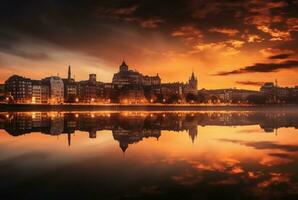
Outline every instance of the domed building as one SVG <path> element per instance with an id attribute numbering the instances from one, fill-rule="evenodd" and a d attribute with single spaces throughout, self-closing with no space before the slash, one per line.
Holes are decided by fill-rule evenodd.
<path id="1" fill-rule="evenodd" d="M 159 75 L 158 77 L 158 73 L 156 76 L 145 76 L 137 71 L 131 70 L 129 70 L 129 68 L 127 64 L 126 64 L 124 60 L 121 65 L 119 67 L 119 72 L 118 72 L 114 74 L 112 82 L 116 88 L 121 89 L 123 86 L 128 85 L 151 86 L 154 85 L 160 85 L 161 81 Z"/>

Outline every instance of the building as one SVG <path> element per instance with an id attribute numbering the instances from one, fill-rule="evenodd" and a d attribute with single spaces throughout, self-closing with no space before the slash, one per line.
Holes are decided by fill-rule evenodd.
<path id="1" fill-rule="evenodd" d="M 142 74 L 136 71 L 130 70 L 129 69 L 128 65 L 123 61 L 121 65 L 119 67 L 119 72 L 115 73 L 113 77 L 112 83 L 114 84 L 116 88 L 120 89 L 126 85 L 136 85 L 147 86 L 160 85 L 161 81 L 160 76 L 159 78 L 158 74 L 155 76 L 145 76 Z"/>
<path id="2" fill-rule="evenodd" d="M 49 103 L 50 91 L 50 86 L 46 82 L 38 80 L 32 80 L 32 99 L 31 103 L 42 104 L 40 103 L 45 104 Z"/>
<path id="3" fill-rule="evenodd" d="M 197 95 L 198 91 L 198 82 L 197 78 L 194 73 L 195 72 L 192 72 L 191 77 L 189 79 L 188 83 L 185 84 L 183 90 L 184 95 L 190 94 L 195 95 Z"/>
<path id="4" fill-rule="evenodd" d="M 98 84 L 96 78 L 96 74 L 89 74 L 89 80 L 84 81 L 80 81 L 78 84 L 78 93 L 79 101 L 82 102 L 89 103 L 96 102 L 97 100 L 97 89 Z"/>
<path id="5" fill-rule="evenodd" d="M 205 102 L 206 101 L 210 103 L 247 103 L 248 97 L 252 95 L 256 95 L 260 93 L 258 91 L 239 89 L 233 88 L 229 88 L 227 89 L 221 89 L 209 90 L 203 89 L 198 92 L 202 94 L 203 94 L 205 98 Z"/>
<path id="6" fill-rule="evenodd" d="M 5 91 L 8 95 L 11 101 L 15 103 L 31 103 L 32 97 L 32 84 L 31 79 L 16 75 L 13 75 L 5 81 Z"/>
<path id="7" fill-rule="evenodd" d="M 133 85 L 129 85 L 122 88 L 122 89 L 120 93 L 119 100 L 121 104 L 142 104 L 147 103 L 147 100 L 144 94 L 144 91 L 142 87 L 141 86 Z"/>
<path id="8" fill-rule="evenodd" d="M 160 87 L 160 99 L 157 101 L 164 103 L 178 103 L 183 101 L 183 93 L 184 83 L 176 82 L 174 83 L 162 83 Z"/>
<path id="9" fill-rule="evenodd" d="M 262 85 L 260 89 L 260 92 L 265 96 L 266 96 L 267 103 L 297 103 L 298 101 L 298 93 L 297 86 L 295 87 L 281 87 L 277 85 L 277 81 L 275 81 L 275 85 L 273 82 L 267 82 Z"/>
<path id="10" fill-rule="evenodd" d="M 77 89 L 78 85 L 77 84 L 73 78 L 71 78 L 71 66 L 69 66 L 68 69 L 68 75 L 67 79 L 63 79 L 64 89 L 64 101 L 67 102 L 71 103 L 72 102 L 77 102 L 78 100 L 78 93 Z"/>
<path id="11" fill-rule="evenodd" d="M 3 96 L 5 96 L 5 85 L 4 84 L 0 84 L 0 97 Z"/>
<path id="12" fill-rule="evenodd" d="M 62 79 L 58 76 L 50 76 L 52 77 L 48 77 L 42 80 L 45 83 L 49 85 L 50 90 L 49 95 L 49 103 L 54 104 L 63 103 L 64 101 L 64 84 Z"/>

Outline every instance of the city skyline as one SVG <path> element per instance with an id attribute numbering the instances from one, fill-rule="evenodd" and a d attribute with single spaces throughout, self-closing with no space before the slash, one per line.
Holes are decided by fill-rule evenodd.
<path id="1" fill-rule="evenodd" d="M 145 74 L 154 75 L 158 71 L 164 82 L 173 82 L 179 80 L 186 82 L 190 71 L 194 71 L 200 78 L 200 87 L 209 89 L 234 87 L 257 90 L 264 82 L 272 81 L 277 77 L 281 86 L 293 86 L 298 85 L 296 78 L 298 74 L 297 39 L 297 1 L 254 1 L 256 0 L 227 2 L 221 1 L 165 1 L 161 2 L 149 1 L 112 1 L 106 2 L 94 1 L 84 1 L 70 2 L 66 1 L 47 1 L 37 2 L 33 1 L 19 2 L 13 1 L 5 2 L 1 8 L 0 48 L 1 68 L 0 82 L 3 83 L 11 74 L 16 73 L 36 79 L 49 75 L 64 74 L 64 67 L 70 65 L 77 80 L 85 80 L 88 73 L 93 72 L 99 75 L 99 80 L 105 82 L 111 80 L 120 60 L 124 59 L 131 64 L 132 68 Z"/>
<path id="2" fill-rule="evenodd" d="M 141 104 L 145 105 L 154 104 L 220 104 L 226 105 L 235 104 L 241 105 L 266 104 L 298 104 L 298 86 L 292 87 L 283 87 L 278 85 L 277 79 L 273 82 L 264 82 L 258 90 L 252 90 L 232 88 L 221 88 L 210 90 L 203 88 L 199 88 L 199 79 L 192 70 L 187 82 L 183 82 L 177 81 L 168 83 L 164 83 L 158 73 L 152 77 L 130 68 L 123 60 L 118 69 L 118 72 L 114 73 L 112 80 L 108 82 L 97 81 L 97 75 L 93 73 L 89 73 L 89 79 L 77 81 L 73 78 L 71 66 L 68 66 L 67 77 L 51 76 L 44 77 L 38 80 L 31 79 L 31 77 L 24 77 L 16 74 L 9 77 L 4 84 L 0 84 L 0 94 L 1 102 L 7 104 L 44 104 L 95 104 L 99 105 L 106 104 Z"/>

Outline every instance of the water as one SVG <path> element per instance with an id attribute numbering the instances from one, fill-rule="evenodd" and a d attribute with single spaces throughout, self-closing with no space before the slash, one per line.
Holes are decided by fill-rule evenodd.
<path id="1" fill-rule="evenodd" d="M 0 199 L 139 199 L 298 199 L 298 112 L 203 112 L 48 112 L 0 113 Z"/>

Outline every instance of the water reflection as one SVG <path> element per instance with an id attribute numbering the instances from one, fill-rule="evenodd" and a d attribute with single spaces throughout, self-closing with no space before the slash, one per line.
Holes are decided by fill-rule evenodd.
<path id="1" fill-rule="evenodd" d="M 11 136 L 17 136 L 33 132 L 39 132 L 44 134 L 53 135 L 68 134 L 68 145 L 71 145 L 71 134 L 74 134 L 77 130 L 89 133 L 89 138 L 97 138 L 97 131 L 106 130 L 111 130 L 113 134 L 113 138 L 119 142 L 120 148 L 124 151 L 128 148 L 129 144 L 137 143 L 144 138 L 152 137 L 159 138 L 162 130 L 166 130 L 178 132 L 183 131 L 187 131 L 193 143 L 196 139 L 198 134 L 198 126 L 238 126 L 259 125 L 265 132 L 277 134 L 278 128 L 285 127 L 298 127 L 298 113 L 292 113 L 286 112 L 282 113 L 276 112 L 190 112 L 170 112 L 166 113 L 140 112 L 108 113 L 98 113 L 94 112 L 86 113 L 71 113 L 57 112 L 47 113 L 35 112 L 27 113 L 9 113 L 0 115 L 0 128 L 5 129 Z"/>
<path id="2" fill-rule="evenodd" d="M 71 112 L 58 112 L 4 113 L 0 114 L 0 159 L 0 192 L 3 197 L 22 198 L 54 199 L 58 198 L 119 199 L 144 199 L 148 198 L 167 199 L 183 198 L 188 199 L 200 198 L 205 199 L 227 198 L 232 199 L 297 199 L 298 195 L 298 126 L 298 112 L 286 112 Z M 60 136 L 68 140 L 55 140 Z M 37 187 L 34 193 L 28 192 Z M 126 152 L 124 157 L 121 151 Z"/>

